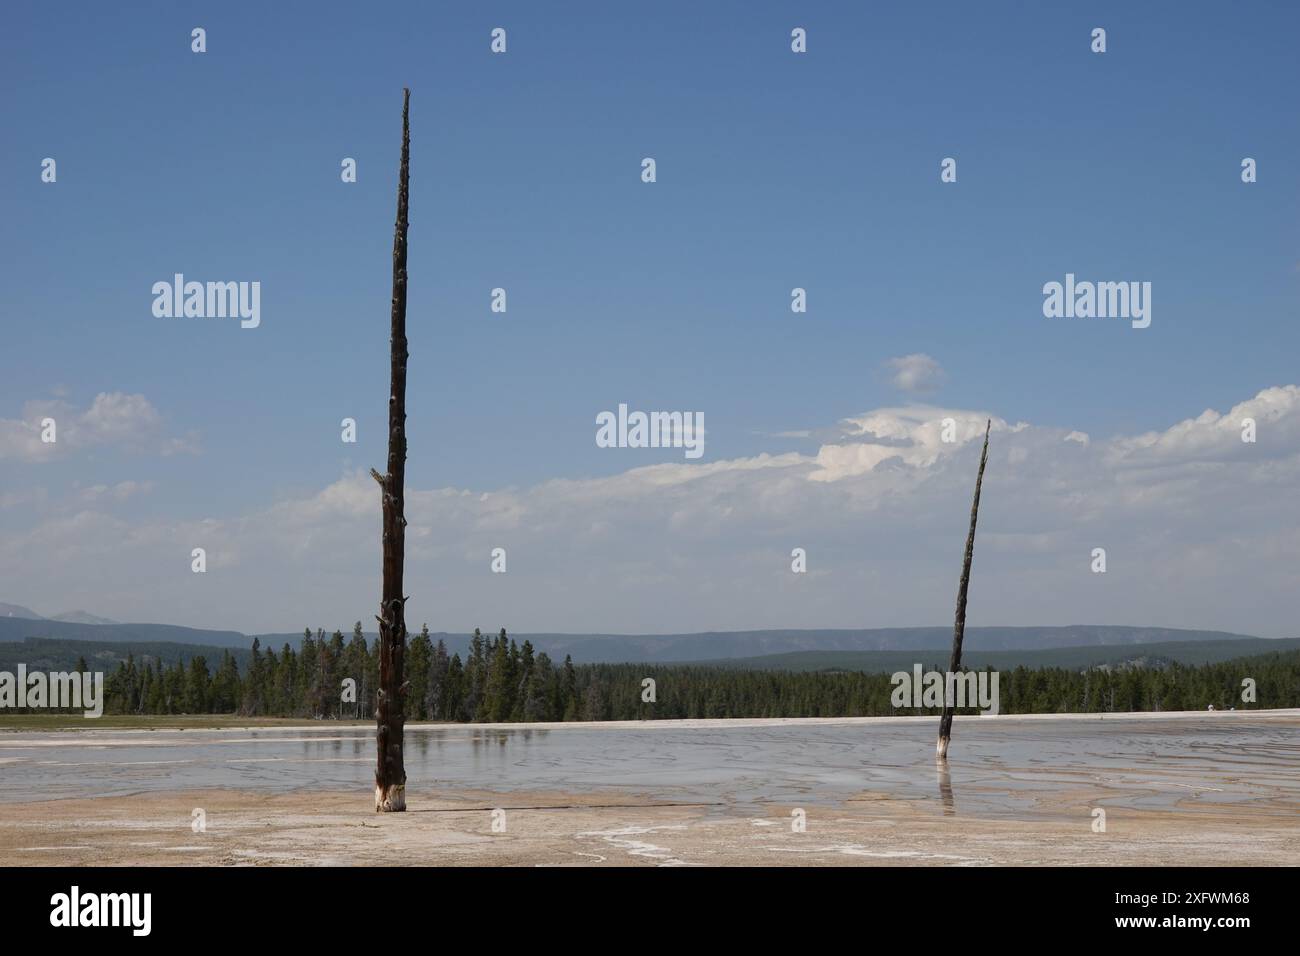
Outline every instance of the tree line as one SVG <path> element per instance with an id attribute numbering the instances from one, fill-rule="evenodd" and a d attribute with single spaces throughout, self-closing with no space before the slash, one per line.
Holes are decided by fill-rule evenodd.
<path id="1" fill-rule="evenodd" d="M 475 630 L 465 658 L 447 651 L 444 641 L 432 642 L 426 627 L 410 640 L 406 656 L 407 719 L 458 722 L 515 722 L 684 718 L 874 716 L 939 713 L 939 708 L 896 708 L 890 700 L 894 685 L 889 674 L 842 671 L 791 672 L 670 664 L 574 664 L 568 656 L 558 664 L 526 640 L 520 645 L 502 629 L 494 638 Z M 105 681 L 106 714 L 215 714 L 332 719 L 371 719 L 378 685 L 378 642 L 367 642 L 358 622 L 350 638 L 306 630 L 298 650 L 286 643 L 278 653 L 255 642 L 243 671 L 228 650 L 213 669 L 202 655 L 168 666 L 157 660 L 139 663 L 129 656 Z M 1169 664 L 1084 669 L 1019 667 L 999 672 L 1000 713 L 1086 713 L 1300 706 L 1300 650 L 1200 665 Z M 1244 679 L 1253 681 L 1255 701 L 1243 701 Z"/>

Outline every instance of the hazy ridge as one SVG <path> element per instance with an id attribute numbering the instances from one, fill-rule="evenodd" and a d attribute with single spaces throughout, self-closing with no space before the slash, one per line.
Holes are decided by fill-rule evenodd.
<path id="1" fill-rule="evenodd" d="M 1300 638 L 1284 639 L 1241 638 L 1229 640 L 1162 642 L 1138 645 L 1118 644 L 1060 648 L 995 651 L 969 650 L 963 653 L 963 663 L 970 668 L 1008 670 L 1020 666 L 1033 669 L 1055 667 L 1078 670 L 1093 667 L 1130 665 L 1157 666 L 1174 663 L 1191 666 L 1300 649 Z M 226 651 L 232 654 L 242 671 L 252 655 L 248 649 L 165 642 L 91 642 L 71 640 L 29 638 L 22 642 L 0 642 L 0 670 L 14 671 L 20 662 L 31 671 L 73 670 L 82 658 L 92 670 L 110 671 L 130 655 L 139 663 L 160 660 L 169 665 L 201 656 L 214 668 Z M 910 670 L 914 664 L 941 669 L 946 665 L 948 649 L 924 648 L 911 651 L 805 651 L 741 658 L 688 661 L 647 661 L 638 663 L 670 665 L 675 664 L 742 669 L 795 671 L 853 671 L 880 673 Z M 278 654 L 283 644 L 273 645 Z"/>
<path id="2" fill-rule="evenodd" d="M 781 629 L 671 634 L 586 634 L 510 632 L 518 641 L 529 640 L 537 651 L 544 651 L 557 661 L 570 654 L 576 663 L 619 662 L 681 662 L 714 661 L 803 652 L 907 651 L 950 648 L 952 636 L 951 626 L 859 629 Z M 286 642 L 297 648 L 302 631 L 254 635 L 228 630 L 212 630 L 151 623 L 105 624 L 0 616 L 0 643 L 20 642 L 30 638 L 92 642 L 202 645 L 206 647 L 249 649 L 256 635 L 264 647 L 280 648 Z M 1100 625 L 1073 625 L 1050 627 L 967 627 L 965 644 L 970 652 L 1049 649 L 1056 648 L 1253 639 L 1248 635 L 1206 630 Z M 444 639 L 450 652 L 466 652 L 470 637 L 464 633 L 430 632 L 434 641 Z M 351 624 L 339 628 L 349 637 Z M 497 628 L 484 628 L 484 633 L 495 633 Z"/>

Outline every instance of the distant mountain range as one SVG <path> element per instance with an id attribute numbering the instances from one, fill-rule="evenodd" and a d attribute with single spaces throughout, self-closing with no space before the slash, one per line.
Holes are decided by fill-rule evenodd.
<path id="1" fill-rule="evenodd" d="M 1020 666 L 1030 668 L 1056 667 L 1074 670 L 1125 665 L 1156 667 L 1176 663 L 1193 666 L 1267 654 L 1300 650 L 1300 639 L 1235 638 L 1227 640 L 1201 640 L 994 651 L 965 649 L 961 658 L 964 666 L 977 669 L 989 667 L 1002 672 Z M 724 666 L 729 668 L 786 671 L 858 671 L 870 673 L 889 673 L 911 669 L 917 662 L 928 668 L 943 669 L 947 664 L 949 648 L 917 651 L 809 651 L 701 662 L 705 666 Z"/>
<path id="2" fill-rule="evenodd" d="M 731 631 L 670 635 L 616 635 L 524 634 L 535 646 L 558 659 L 569 653 L 575 662 L 701 662 L 815 651 L 882 651 L 951 650 L 952 627 Z M 966 627 L 964 646 L 969 650 L 996 651 L 1175 642 L 1236 640 L 1249 636 L 1225 632 L 1143 627 L 1075 625 L 1056 627 Z M 454 636 L 458 648 L 468 641 L 463 635 Z"/>
<path id="3" fill-rule="evenodd" d="M 0 602 L 0 617 L 14 617 L 32 620 L 42 620 L 44 618 L 27 608 L 19 605 L 11 604 Z"/>
<path id="4" fill-rule="evenodd" d="M 0 642 L 11 642 L 34 638 L 120 643 L 125 642 L 196 644 L 246 649 L 251 646 L 252 638 L 236 631 L 212 631 L 178 626 L 154 624 L 87 623 L 43 618 L 30 619 L 6 615 L 0 617 Z M 1 610 L 12 605 L 0 605 Z"/>
<path id="5" fill-rule="evenodd" d="M 511 635 L 560 661 L 567 653 L 578 663 L 613 662 L 719 662 L 814 652 L 885 652 L 942 651 L 951 647 L 952 627 L 928 627 L 860 629 L 783 629 L 654 635 L 519 633 Z M 173 644 L 248 650 L 256 636 L 264 647 L 298 646 L 303 632 L 250 635 L 235 631 L 202 629 L 150 623 L 115 623 L 81 611 L 46 619 L 19 605 L 0 603 L 0 643 L 21 642 L 30 638 L 122 644 Z M 1056 627 L 967 627 L 965 639 L 966 653 L 1141 645 L 1161 643 L 1218 642 L 1253 639 L 1248 635 L 1227 632 L 1148 627 L 1073 625 Z M 466 653 L 470 635 L 436 632 L 430 637 L 444 640 L 450 652 Z M 343 627 L 344 635 L 350 636 L 351 626 Z"/>
<path id="6" fill-rule="evenodd" d="M 46 618 L 22 606 L 0 602 L 0 617 L 13 617 L 34 620 L 50 620 L 59 622 L 104 625 L 111 625 L 120 623 L 111 619 L 96 616 L 80 610 L 65 612 Z"/>

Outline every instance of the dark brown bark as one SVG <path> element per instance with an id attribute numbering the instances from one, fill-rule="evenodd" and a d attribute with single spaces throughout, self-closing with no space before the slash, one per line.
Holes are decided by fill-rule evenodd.
<path id="1" fill-rule="evenodd" d="M 991 419 L 986 422 L 986 429 L 972 505 L 969 530 L 965 548 L 956 606 L 953 645 L 947 674 L 956 675 L 960 669 L 962 644 L 964 636 L 968 589 L 976 530 L 982 480 L 987 459 L 989 432 L 991 425 Z M 937 757 L 946 760 L 950 740 L 953 715 L 952 701 L 949 696 L 953 686 L 945 674 L 944 701 L 936 750 Z"/>
<path id="2" fill-rule="evenodd" d="M 403 757 L 404 709 L 405 686 L 403 682 L 406 630 L 404 618 L 403 572 L 404 568 L 404 473 L 407 454 L 405 398 L 408 351 L 406 333 L 408 202 L 409 167 L 409 89 L 404 89 L 403 129 L 393 256 L 393 287 L 391 307 L 389 424 L 387 474 L 371 473 L 381 487 L 383 542 L 383 576 L 379 626 L 379 684 L 376 707 L 377 732 L 376 811 L 405 811 L 405 776 Z"/>

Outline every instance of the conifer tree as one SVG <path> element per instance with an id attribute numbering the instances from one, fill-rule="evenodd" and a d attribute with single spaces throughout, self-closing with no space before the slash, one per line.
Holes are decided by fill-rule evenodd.
<path id="1" fill-rule="evenodd" d="M 423 625 L 420 635 L 413 637 L 407 658 L 407 679 L 409 687 L 405 702 L 407 719 L 428 720 L 426 697 L 427 697 L 432 648 L 427 623 Z"/>
<path id="2" fill-rule="evenodd" d="M 510 660 L 508 644 L 503 631 L 501 635 L 493 641 L 491 662 L 489 666 L 484 707 L 484 719 L 490 722 L 502 722 L 509 719 L 509 713 L 512 702 L 510 698 Z"/>
<path id="3" fill-rule="evenodd" d="M 432 650 L 425 699 L 426 717 L 431 720 L 440 720 L 455 719 L 454 716 L 448 716 L 447 703 L 449 687 L 448 672 L 450 662 L 445 643 L 441 638 Z"/>

